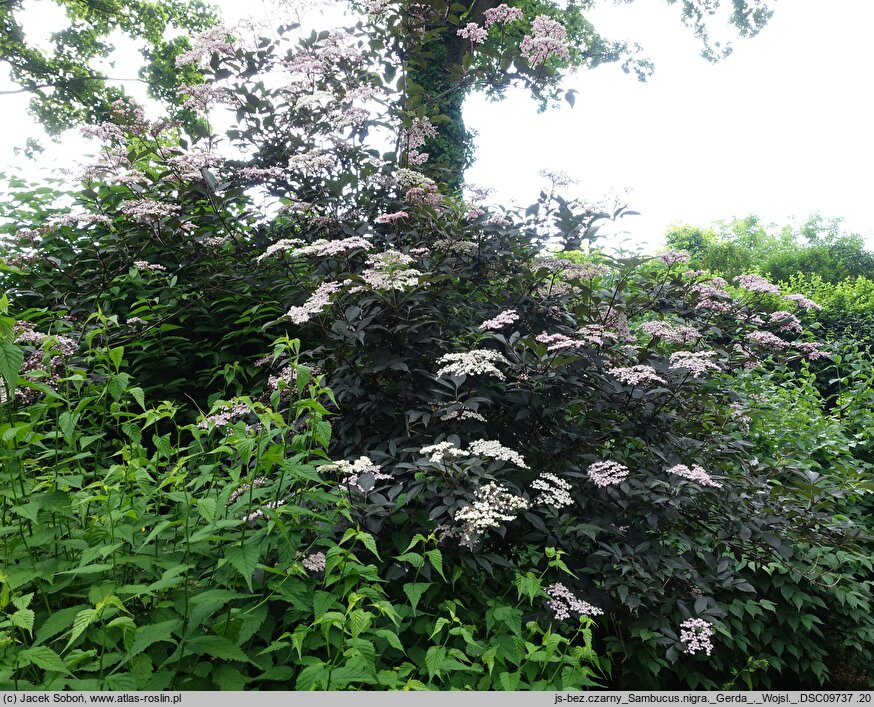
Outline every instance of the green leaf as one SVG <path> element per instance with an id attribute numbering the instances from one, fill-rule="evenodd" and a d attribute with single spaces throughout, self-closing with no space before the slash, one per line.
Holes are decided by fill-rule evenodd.
<path id="1" fill-rule="evenodd" d="M 390 646 L 404 653 L 405 653 L 402 643 L 396 633 L 388 629 L 379 629 L 375 631 L 373 635 L 386 639 Z"/>
<path id="2" fill-rule="evenodd" d="M 119 346 L 109 350 L 109 355 L 112 362 L 115 368 L 118 369 L 121 365 L 123 359 L 124 353 L 124 346 Z"/>
<path id="3" fill-rule="evenodd" d="M 422 596 L 433 584 L 432 582 L 426 582 L 422 583 L 407 583 L 403 585 L 403 589 L 410 602 L 412 609 L 415 611 Z"/>
<path id="4" fill-rule="evenodd" d="M 41 624 L 36 633 L 35 643 L 41 643 L 54 636 L 60 633 L 68 627 L 74 615 L 86 607 L 79 605 L 60 610 L 52 614 Z"/>
<path id="5" fill-rule="evenodd" d="M 75 429 L 78 416 L 74 416 L 70 411 L 65 411 L 59 415 L 58 425 L 67 442 L 72 444 L 74 437 Z"/>
<path id="6" fill-rule="evenodd" d="M 327 683 L 327 679 L 330 672 L 330 667 L 321 662 L 306 666 L 300 673 L 295 684 L 295 690 L 305 690 L 324 689 Z"/>
<path id="7" fill-rule="evenodd" d="M 208 635 L 201 635 L 190 639 L 185 645 L 186 652 L 196 655 L 207 655 L 224 660 L 244 662 L 249 662 L 249 659 L 243 651 L 238 646 L 228 639 L 220 636 Z"/>
<path id="8" fill-rule="evenodd" d="M 433 646 L 428 649 L 425 658 L 425 664 L 429 674 L 429 678 L 433 679 L 435 675 L 439 675 L 441 669 L 447 657 L 447 651 L 445 647 L 441 646 Z"/>
<path id="9" fill-rule="evenodd" d="M 12 343 L 4 342 L 0 344 L 0 375 L 5 381 L 10 392 L 14 389 L 18 376 L 19 371 L 24 358 L 23 349 Z"/>
<path id="10" fill-rule="evenodd" d="M 93 609 L 85 609 L 78 612 L 74 619 L 70 636 L 65 650 L 84 632 L 97 617 L 97 611 Z"/>
<path id="11" fill-rule="evenodd" d="M 130 651 L 130 656 L 135 656 L 145 650 L 154 643 L 166 641 L 176 644 L 177 640 L 172 636 L 172 632 L 176 630 L 182 626 L 182 620 L 177 618 L 153 624 L 143 626 L 137 628 L 136 636 Z"/>
<path id="12" fill-rule="evenodd" d="M 143 410 L 146 410 L 144 392 L 141 387 L 131 387 L 128 391 Z"/>
<path id="13" fill-rule="evenodd" d="M 14 625 L 25 629 L 30 633 L 32 633 L 35 616 L 34 610 L 29 609 L 20 609 L 9 617 Z"/>
<path id="14" fill-rule="evenodd" d="M 252 589 L 252 584 L 253 574 L 257 566 L 260 555 L 260 546 L 257 542 L 245 545 L 229 546 L 225 548 L 225 556 L 231 564 L 242 576 L 246 582 L 250 592 Z"/>
<path id="15" fill-rule="evenodd" d="M 423 567 L 425 561 L 423 556 L 418 553 L 412 552 L 408 552 L 394 558 L 400 562 L 404 562 L 413 565 L 416 569 Z"/>
<path id="16" fill-rule="evenodd" d="M 499 673 L 499 681 L 502 687 L 506 691 L 515 691 L 519 684 L 521 675 L 519 671 L 508 673 Z"/>
<path id="17" fill-rule="evenodd" d="M 136 678 L 131 674 L 126 672 L 124 673 L 116 673 L 106 677 L 106 687 L 113 691 L 125 691 L 130 692 L 137 691 L 138 685 Z"/>
<path id="18" fill-rule="evenodd" d="M 247 682 L 247 678 L 236 668 L 230 665 L 218 665 L 212 672 L 212 680 L 219 689 L 225 691 L 243 691 Z"/>
<path id="19" fill-rule="evenodd" d="M 445 581 L 446 579 L 443 569 L 443 563 L 441 551 L 437 548 L 426 551 L 425 554 L 428 558 L 432 566 Z"/>
<path id="20" fill-rule="evenodd" d="M 19 658 L 27 663 L 35 665 L 47 671 L 58 672 L 66 674 L 70 672 L 61 658 L 57 653 L 47 646 L 35 646 L 25 650 L 18 654 Z"/>
<path id="21" fill-rule="evenodd" d="M 357 533 L 357 538 L 361 540 L 365 547 L 381 561 L 381 558 L 377 550 L 376 542 L 372 535 L 366 532 L 362 531 Z"/>

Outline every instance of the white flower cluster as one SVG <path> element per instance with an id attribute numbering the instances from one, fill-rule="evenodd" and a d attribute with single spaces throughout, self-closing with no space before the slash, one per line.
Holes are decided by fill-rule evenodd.
<path id="1" fill-rule="evenodd" d="M 479 329 L 484 331 L 489 330 L 499 330 L 504 327 L 517 321 L 519 317 L 516 311 L 512 309 L 508 310 L 504 310 L 493 318 L 485 321 L 479 326 Z"/>
<path id="2" fill-rule="evenodd" d="M 435 444 L 426 446 L 420 449 L 420 453 L 424 455 L 431 455 L 429 460 L 433 463 L 441 463 L 447 458 L 459 458 L 468 456 L 466 451 L 457 447 L 452 442 L 444 441 Z"/>
<path id="3" fill-rule="evenodd" d="M 698 378 L 709 370 L 720 370 L 719 365 L 710 359 L 717 354 L 712 351 L 691 352 L 683 351 L 679 351 L 671 354 L 670 359 L 670 369 L 674 370 L 681 369 L 689 370 L 693 378 Z"/>
<path id="4" fill-rule="evenodd" d="M 581 348 L 586 346 L 587 342 L 573 339 L 565 335 L 557 333 L 553 334 L 542 333 L 535 337 L 536 341 L 547 345 L 547 352 L 554 352 L 566 349 L 573 348 Z"/>
<path id="5" fill-rule="evenodd" d="M 484 456 L 512 463 L 521 468 L 528 468 L 522 456 L 513 450 L 502 446 L 498 441 L 490 441 L 481 439 L 470 443 L 468 450 L 469 454 L 480 456 Z"/>
<path id="6" fill-rule="evenodd" d="M 722 484 L 712 479 L 710 475 L 699 465 L 695 465 L 690 469 L 688 466 L 680 464 L 673 467 L 667 470 L 668 473 L 680 476 L 688 480 L 696 482 L 704 486 L 709 486 L 715 488 L 722 488 Z"/>
<path id="7" fill-rule="evenodd" d="M 743 288 L 751 292 L 761 293 L 780 294 L 780 288 L 766 279 L 758 275 L 747 274 L 737 276 L 733 279 Z"/>
<path id="8" fill-rule="evenodd" d="M 370 266 L 362 272 L 361 276 L 372 289 L 385 291 L 392 290 L 403 290 L 409 287 L 416 287 L 423 273 L 416 269 L 406 267 L 415 260 L 408 255 L 396 250 L 388 250 L 384 252 L 368 256 L 366 263 Z M 357 291 L 364 288 L 356 287 L 351 291 Z"/>
<path id="9" fill-rule="evenodd" d="M 655 371 L 651 366 L 645 365 L 637 365 L 629 367 L 613 368 L 608 369 L 609 373 L 618 380 L 628 385 L 636 386 L 639 385 L 648 385 L 657 383 L 666 384 L 665 380 L 657 375 Z"/>
<path id="10" fill-rule="evenodd" d="M 154 222 L 161 218 L 177 215 L 181 210 L 178 205 L 164 203 L 152 199 L 144 198 L 123 202 L 119 209 L 121 212 L 138 220 L 149 222 Z"/>
<path id="11" fill-rule="evenodd" d="M 488 529 L 499 528 L 502 522 L 508 522 L 515 519 L 519 511 L 528 509 L 528 502 L 521 497 L 515 496 L 492 481 L 476 490 L 474 502 L 456 512 L 454 519 L 463 523 L 463 544 L 472 545 L 479 536 Z"/>
<path id="12" fill-rule="evenodd" d="M 257 257 L 257 261 L 259 262 L 273 255 L 274 253 L 281 252 L 291 249 L 303 244 L 303 240 L 296 238 L 292 239 L 282 239 L 268 246 L 264 253 Z"/>
<path id="13" fill-rule="evenodd" d="M 627 467 L 617 462 L 608 460 L 594 463 L 588 467 L 587 474 L 592 482 L 602 488 L 612 485 L 617 485 L 627 478 L 629 471 Z"/>
<path id="14" fill-rule="evenodd" d="M 684 652 L 688 654 L 694 654 L 703 651 L 710 657 L 713 647 L 711 640 L 713 633 L 712 624 L 702 619 L 687 619 L 681 623 L 680 641 L 684 644 Z"/>
<path id="15" fill-rule="evenodd" d="M 557 620 L 564 620 L 569 618 L 572 612 L 582 615 L 590 616 L 601 615 L 604 613 L 601 609 L 579 599 L 561 583 L 552 583 L 545 591 L 552 599 L 547 603 Z"/>
<path id="16" fill-rule="evenodd" d="M 480 439 L 472 442 L 466 450 L 457 447 L 451 442 L 445 441 L 421 448 L 419 453 L 430 456 L 429 462 L 439 463 L 452 458 L 460 458 L 474 456 L 483 456 L 512 463 L 521 468 L 528 468 L 522 456 L 513 450 L 502 446 L 499 442 Z"/>
<path id="17" fill-rule="evenodd" d="M 225 88 L 213 86 L 209 84 L 201 84 L 197 85 L 182 85 L 177 90 L 177 95 L 187 97 L 182 106 L 194 111 L 206 112 L 212 107 L 217 105 L 234 103 L 234 98 L 230 92 Z"/>
<path id="18" fill-rule="evenodd" d="M 322 311 L 329 303 L 329 296 L 339 290 L 347 281 L 342 282 L 328 281 L 321 284 L 302 306 L 294 306 L 289 309 L 285 316 L 289 317 L 295 324 L 302 324 L 308 321 L 314 315 Z"/>
<path id="19" fill-rule="evenodd" d="M 535 500 L 535 503 L 560 508 L 574 504 L 570 494 L 571 484 L 551 473 L 547 472 L 542 472 L 535 481 L 532 481 L 531 488 L 543 491 Z"/>
<path id="20" fill-rule="evenodd" d="M 684 344 L 701 338 L 701 333 L 693 327 L 682 325 L 674 325 L 669 322 L 662 320 L 655 320 L 642 323 L 639 330 L 652 337 L 658 337 L 670 343 Z"/>
<path id="21" fill-rule="evenodd" d="M 336 157 L 329 153 L 312 151 L 305 153 L 295 155 L 289 159 L 288 164 L 289 169 L 298 170 L 307 174 L 312 174 L 321 170 L 331 170 L 336 164 Z"/>
<path id="22" fill-rule="evenodd" d="M 318 239 L 309 245 L 295 248 L 292 252 L 292 255 L 298 257 L 314 256 L 321 257 L 327 257 L 339 255 L 357 249 L 370 250 L 373 246 L 370 242 L 359 236 L 354 236 L 344 239 L 331 241 L 324 239 Z"/>
<path id="23" fill-rule="evenodd" d="M 483 374 L 492 376 L 501 380 L 505 379 L 504 373 L 497 368 L 495 364 L 500 363 L 510 365 L 509 361 L 497 351 L 480 349 L 475 349 L 464 353 L 447 353 L 437 360 L 437 364 L 448 364 L 437 370 L 437 376 L 450 375 L 479 375 Z"/>
<path id="24" fill-rule="evenodd" d="M 455 410 L 449 411 L 441 415 L 440 420 L 443 421 L 448 421 L 454 419 L 474 419 L 483 422 L 487 422 L 487 418 L 474 411 L 465 409 L 463 410 Z"/>
<path id="25" fill-rule="evenodd" d="M 134 261 L 133 265 L 139 270 L 143 270 L 156 272 L 161 271 L 166 271 L 166 267 L 162 265 L 158 264 L 152 264 L 147 261 L 137 260 L 139 261 Z"/>

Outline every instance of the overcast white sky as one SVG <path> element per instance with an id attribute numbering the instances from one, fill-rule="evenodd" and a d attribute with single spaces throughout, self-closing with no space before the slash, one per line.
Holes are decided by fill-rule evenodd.
<path id="1" fill-rule="evenodd" d="M 608 190 L 630 188 L 629 205 L 643 214 L 623 221 L 634 242 L 656 245 L 671 221 L 700 225 L 752 213 L 779 224 L 803 219 L 813 211 L 845 219 L 845 228 L 864 234 L 874 248 L 874 211 L 871 206 L 874 129 L 870 29 L 874 24 L 874 2 L 867 0 L 784 0 L 776 2 L 776 15 L 758 38 L 735 42 L 735 55 L 715 66 L 700 58 L 698 42 L 679 20 L 679 8 L 658 0 L 640 0 L 620 7 L 606 0 L 596 13 L 595 23 L 607 37 L 638 40 L 656 64 L 656 75 L 644 85 L 611 65 L 570 77 L 566 86 L 578 89 L 577 104 L 539 114 L 527 95 L 515 94 L 495 105 L 475 96 L 465 105 L 466 121 L 477 133 L 477 163 L 466 175 L 471 182 L 495 188 L 503 202 L 514 198 L 522 206 L 534 201 L 543 181 L 536 174 L 541 169 L 562 170 L 579 180 L 575 195 L 596 199 Z M 25 111 L 25 96 L 0 96 L 4 127 L 0 135 L 0 169 L 15 163 L 32 172 L 34 168 L 12 150 L 37 132 Z M 83 144 L 73 139 L 41 160 L 42 166 L 54 171 L 81 153 Z M 220 4 L 232 23 L 254 4 L 222 0 Z M 50 3 L 34 0 L 43 32 L 51 28 Z"/>

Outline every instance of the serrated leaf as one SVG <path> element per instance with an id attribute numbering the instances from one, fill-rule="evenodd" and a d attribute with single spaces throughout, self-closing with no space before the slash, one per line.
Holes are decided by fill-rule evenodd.
<path id="1" fill-rule="evenodd" d="M 253 574 L 257 566 L 260 555 L 260 545 L 256 543 L 232 546 L 225 547 L 225 556 L 230 563 L 242 576 L 246 582 L 250 592 L 252 589 Z"/>
<path id="2" fill-rule="evenodd" d="M 429 674 L 429 678 L 433 679 L 435 675 L 439 675 L 441 667 L 446 659 L 447 651 L 445 647 L 441 646 L 433 646 L 428 649 L 425 658 L 425 664 Z"/>
<path id="3" fill-rule="evenodd" d="M 375 540 L 371 534 L 362 531 L 357 534 L 357 538 L 361 540 L 364 545 L 377 559 L 381 561 L 381 558 L 378 552 Z"/>
<path id="4" fill-rule="evenodd" d="M 243 691 L 247 682 L 247 678 L 235 667 L 228 665 L 218 665 L 212 672 L 212 680 L 219 689 L 225 691 Z"/>
<path id="5" fill-rule="evenodd" d="M 136 636 L 130 650 L 130 655 L 135 656 L 145 650 L 150 646 L 155 643 L 163 641 L 168 641 L 175 644 L 179 641 L 172 636 L 172 632 L 180 627 L 182 623 L 181 619 L 172 619 L 165 621 L 136 628 L 137 629 Z"/>
<path id="6" fill-rule="evenodd" d="M 374 635 L 381 637 L 386 639 L 389 645 L 405 653 L 402 643 L 396 633 L 388 629 L 379 629 L 374 631 Z"/>
<path id="7" fill-rule="evenodd" d="M 411 607 L 415 611 L 422 596 L 433 584 L 432 582 L 427 582 L 423 583 L 407 583 L 403 585 L 404 592 L 410 601 Z"/>
<path id="8" fill-rule="evenodd" d="M 431 550 L 426 551 L 425 554 L 428 558 L 432 566 L 445 581 L 446 579 L 443 569 L 443 559 L 440 550 L 435 548 Z"/>
<path id="9" fill-rule="evenodd" d="M 110 690 L 117 691 L 123 691 L 132 692 L 138 690 L 138 684 L 136 678 L 130 673 L 125 672 L 123 673 L 117 673 L 107 676 L 105 680 L 107 686 Z"/>
<path id="10" fill-rule="evenodd" d="M 303 690 L 324 689 L 331 668 L 323 663 L 319 662 L 305 667 L 298 676 L 295 685 L 295 690 Z"/>
<path id="11" fill-rule="evenodd" d="M 97 617 L 97 612 L 93 609 L 84 609 L 77 613 L 73 621 L 71 633 L 65 650 L 84 632 Z"/>
<path id="12" fill-rule="evenodd" d="M 34 610 L 29 609 L 19 609 L 9 617 L 13 624 L 28 631 L 30 633 L 32 633 L 35 616 Z"/>
<path id="13" fill-rule="evenodd" d="M 47 671 L 58 672 L 66 674 L 70 672 L 59 655 L 49 647 L 45 646 L 35 646 L 25 650 L 18 654 L 18 658 L 43 669 Z"/>
<path id="14" fill-rule="evenodd" d="M 249 662 L 249 659 L 243 651 L 238 646 L 228 639 L 220 636 L 208 635 L 201 635 L 190 639 L 185 645 L 186 652 L 196 655 L 207 655 L 224 660 L 244 662 Z"/>
<path id="15" fill-rule="evenodd" d="M 143 389 L 140 387 L 131 387 L 128 391 L 138 404 L 142 410 L 146 409 L 144 393 Z"/>
<path id="16" fill-rule="evenodd" d="M 14 388 L 17 381 L 19 371 L 24 357 L 22 348 L 12 343 L 4 342 L 0 344 L 0 377 L 5 380 L 10 393 Z"/>
<path id="17" fill-rule="evenodd" d="M 425 561 L 423 556 L 418 553 L 412 552 L 408 552 L 394 558 L 400 562 L 404 562 L 413 565 L 416 569 L 423 567 Z"/>
<path id="18" fill-rule="evenodd" d="M 36 633 L 35 643 L 41 643 L 58 634 L 70 626 L 73 616 L 83 609 L 85 605 L 79 605 L 60 610 L 54 613 L 42 622 Z"/>

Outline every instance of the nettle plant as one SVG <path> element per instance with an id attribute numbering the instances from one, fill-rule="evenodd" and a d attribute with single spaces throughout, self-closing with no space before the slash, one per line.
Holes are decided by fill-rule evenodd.
<path id="1" fill-rule="evenodd" d="M 828 489 L 856 485 L 859 479 L 824 476 L 813 499 L 790 485 L 774 484 L 770 469 L 754 462 L 736 376 L 740 370 L 828 354 L 803 335 L 801 321 L 815 304 L 750 274 L 729 283 L 686 268 L 682 251 L 652 257 L 608 255 L 595 249 L 598 223 L 627 213 L 563 199 L 551 189 L 526 211 L 496 209 L 449 193 L 420 171 L 434 116 L 397 98 L 402 90 L 361 27 L 290 40 L 255 37 L 248 45 L 218 30 L 202 37 L 181 61 L 198 62 L 207 82 L 186 88 L 190 108 L 232 105 L 237 120 L 225 135 L 234 152 L 222 157 L 216 136 L 188 142 L 172 125 L 118 104 L 118 121 L 91 130 L 103 146 L 103 162 L 89 172 L 75 207 L 50 206 L 21 190 L 6 215 L 18 222 L 5 252 L 2 281 L 22 315 L 3 330 L 7 458 L 6 524 L 4 598 L 9 656 L 2 679 L 16 684 L 182 687 L 265 685 L 542 689 L 590 686 L 717 686 L 745 664 L 719 645 L 729 634 L 726 606 L 754 589 L 742 570 L 751 563 L 792 562 L 797 543 L 853 546 L 854 517 L 834 518 Z M 544 255 L 586 241 L 589 255 L 577 262 Z M 263 356 L 281 336 L 300 342 L 286 355 Z M 382 152 L 364 139 L 392 135 L 396 145 Z M 298 350 L 318 373 L 296 363 Z"/>

